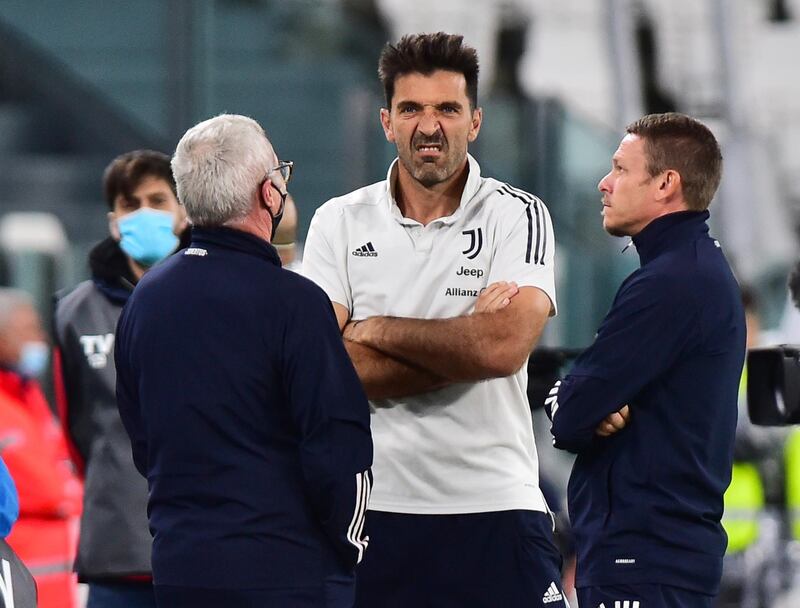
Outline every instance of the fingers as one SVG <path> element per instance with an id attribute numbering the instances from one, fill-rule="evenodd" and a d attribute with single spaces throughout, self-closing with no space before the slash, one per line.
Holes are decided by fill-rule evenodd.
<path id="1" fill-rule="evenodd" d="M 505 292 L 507 288 L 507 283 L 503 282 L 490 284 L 480 295 L 475 305 L 475 312 L 489 312 L 491 308 L 496 308 L 500 303 L 502 306 L 502 300 L 506 299 Z"/>
<path id="2" fill-rule="evenodd" d="M 619 413 L 613 413 L 606 418 L 605 422 L 609 424 L 616 430 L 621 430 L 625 427 L 627 422 L 625 418 Z"/>
<path id="3" fill-rule="evenodd" d="M 517 284 L 513 282 L 500 281 L 491 284 L 483 290 L 475 304 L 475 313 L 487 313 L 496 312 L 506 307 L 519 290 Z"/>
<path id="4" fill-rule="evenodd" d="M 595 431 L 596 434 L 602 437 L 607 437 L 615 433 L 616 429 L 611 424 L 604 421 L 600 423 Z"/>
<path id="5" fill-rule="evenodd" d="M 607 437 L 616 433 L 624 428 L 627 424 L 630 418 L 630 411 L 628 405 L 625 405 L 618 411 L 607 416 L 598 426 L 595 430 L 595 434 L 602 437 Z"/>
<path id="6" fill-rule="evenodd" d="M 347 340 L 356 341 L 356 329 L 357 325 L 362 321 L 359 320 L 347 322 L 343 329 L 342 334 L 343 338 Z"/>

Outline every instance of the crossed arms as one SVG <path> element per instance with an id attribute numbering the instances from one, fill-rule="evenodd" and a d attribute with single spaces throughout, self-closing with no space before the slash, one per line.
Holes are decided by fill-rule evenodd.
<path id="1" fill-rule="evenodd" d="M 369 399 L 395 398 L 431 391 L 454 383 L 471 382 L 511 375 L 521 368 L 540 336 L 551 309 L 550 299 L 543 291 L 535 287 L 516 288 L 516 284 L 501 282 L 489 286 L 480 297 L 472 314 L 444 319 L 420 319 L 377 316 L 351 322 L 347 307 L 334 302 L 334 309 L 345 340 L 345 345 Z"/>
<path id="2" fill-rule="evenodd" d="M 667 280 L 662 276 L 638 274 L 623 285 L 618 292 L 614 304 L 599 328 L 594 343 L 581 354 L 566 377 L 551 392 L 549 409 L 553 423 L 552 430 L 556 447 L 578 453 L 592 447 L 599 438 L 606 437 L 624 428 L 635 414 L 635 398 L 645 386 L 667 373 L 685 350 L 701 336 L 688 287 L 677 278 Z"/>

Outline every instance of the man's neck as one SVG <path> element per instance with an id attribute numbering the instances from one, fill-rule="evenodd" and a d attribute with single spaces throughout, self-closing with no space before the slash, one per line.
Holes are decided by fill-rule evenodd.
<path id="1" fill-rule="evenodd" d="M 469 166 L 466 160 L 464 166 L 446 181 L 429 187 L 425 187 L 406 171 L 402 164 L 398 162 L 398 168 L 395 186 L 395 197 L 399 208 L 403 216 L 426 225 L 436 219 L 452 215 L 459 206 L 469 173 Z"/>
<path id="2" fill-rule="evenodd" d="M 137 262 L 132 258 L 127 256 L 128 265 L 137 283 L 138 283 L 146 272 L 147 268 L 144 267 Z"/>
<path id="3" fill-rule="evenodd" d="M 225 223 L 225 227 L 244 232 L 255 236 L 271 244 L 272 226 L 271 218 L 268 219 L 268 214 L 260 213 L 254 208 L 245 218 Z"/>

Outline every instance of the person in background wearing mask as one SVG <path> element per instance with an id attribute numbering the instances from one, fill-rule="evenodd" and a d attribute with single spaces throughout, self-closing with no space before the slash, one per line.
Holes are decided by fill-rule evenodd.
<path id="1" fill-rule="evenodd" d="M 296 240 L 297 236 L 298 214 L 294 200 L 291 194 L 287 193 L 284 211 L 281 222 L 275 231 L 275 235 L 272 244 L 278 253 L 283 268 L 300 273 L 302 265 L 302 249 L 298 245 Z"/>
<path id="2" fill-rule="evenodd" d="M 147 484 L 134 468 L 130 443 L 119 416 L 115 394 L 116 376 L 113 359 L 116 325 L 122 308 L 136 284 L 150 268 L 179 248 L 181 233 L 188 233 L 184 210 L 178 202 L 169 157 L 159 152 L 140 150 L 124 154 L 113 160 L 105 171 L 103 183 L 105 197 L 110 209 L 108 216 L 110 236 L 98 244 L 88 255 L 92 278 L 80 284 L 69 293 L 57 296 L 54 324 L 55 332 L 54 373 L 60 416 L 67 431 L 73 458 L 85 477 L 86 489 L 76 567 L 80 581 L 89 584 L 88 608 L 155 607 L 152 587 L 150 557 L 152 543 L 147 522 Z"/>
<path id="3" fill-rule="evenodd" d="M 44 608 L 72 608 L 77 606 L 77 580 L 71 570 L 76 548 L 78 518 L 81 510 L 82 487 L 70 461 L 65 438 L 48 405 L 36 379 L 47 367 L 49 351 L 39 317 L 28 293 L 3 287 L 0 291 L 0 452 L 16 484 L 19 497 L 19 518 L 7 538 L 9 544 L 34 576 L 39 590 L 39 607 Z"/>

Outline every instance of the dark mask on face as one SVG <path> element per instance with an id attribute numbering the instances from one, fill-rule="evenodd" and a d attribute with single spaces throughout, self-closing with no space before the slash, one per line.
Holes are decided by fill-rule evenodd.
<path id="1" fill-rule="evenodd" d="M 279 209 L 277 213 L 273 215 L 268 206 L 267 209 L 270 214 L 272 218 L 272 228 L 270 241 L 274 240 L 276 232 L 284 213 L 286 196 L 288 196 L 288 191 L 285 193 L 281 192 L 275 185 L 271 183 L 271 186 L 278 192 L 281 199 L 281 203 Z"/>

